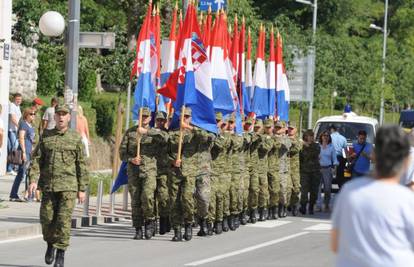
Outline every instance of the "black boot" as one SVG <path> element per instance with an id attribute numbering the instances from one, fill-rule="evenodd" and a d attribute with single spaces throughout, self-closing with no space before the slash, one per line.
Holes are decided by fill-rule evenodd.
<path id="1" fill-rule="evenodd" d="M 278 218 L 278 207 L 276 206 L 274 206 L 270 209 L 272 209 L 272 217 L 270 217 L 274 220 L 277 220 Z"/>
<path id="2" fill-rule="evenodd" d="M 151 239 L 153 237 L 154 233 L 154 221 L 152 220 L 150 220 L 145 222 L 145 239 Z"/>
<path id="3" fill-rule="evenodd" d="M 218 235 L 222 233 L 223 231 L 223 223 L 220 221 L 216 221 L 214 227 L 215 229 L 215 233 Z"/>
<path id="4" fill-rule="evenodd" d="M 51 243 L 47 243 L 47 250 L 45 256 L 45 263 L 49 265 L 53 263 L 55 256 L 55 252 L 56 250 Z"/>
<path id="5" fill-rule="evenodd" d="M 171 225 L 170 218 L 168 217 L 166 217 L 166 221 L 167 219 L 166 224 L 166 233 L 169 233 L 171 230 Z"/>
<path id="6" fill-rule="evenodd" d="M 299 207 L 299 211 L 302 215 L 306 215 L 306 203 L 302 203 L 300 209 Z"/>
<path id="7" fill-rule="evenodd" d="M 267 221 L 268 220 L 273 220 L 273 207 L 270 207 L 268 211 Z"/>
<path id="8" fill-rule="evenodd" d="M 308 211 L 310 215 L 314 215 L 314 204 L 313 203 L 309 203 Z"/>
<path id="9" fill-rule="evenodd" d="M 228 219 L 229 218 L 225 217 L 223 219 L 222 229 L 224 232 L 228 232 L 229 230 Z"/>
<path id="10" fill-rule="evenodd" d="M 258 210 L 255 209 L 251 210 L 250 215 L 250 223 L 255 224 L 257 222 L 257 218 L 256 215 L 257 211 Z"/>
<path id="11" fill-rule="evenodd" d="M 197 236 L 206 236 L 207 234 L 207 223 L 205 219 L 200 219 L 199 223 L 200 229 L 198 233 L 197 232 Z"/>
<path id="12" fill-rule="evenodd" d="M 236 229 L 238 229 L 240 226 L 240 214 L 238 214 L 234 216 L 234 224 Z"/>
<path id="13" fill-rule="evenodd" d="M 207 234 L 208 236 L 212 236 L 214 233 L 214 229 L 213 224 L 212 222 L 208 222 L 207 225 Z"/>
<path id="14" fill-rule="evenodd" d="M 236 230 L 235 223 L 235 217 L 234 215 L 230 215 L 228 218 L 228 224 L 231 231 L 235 231 Z"/>
<path id="15" fill-rule="evenodd" d="M 283 204 L 279 203 L 278 208 L 278 217 L 281 218 L 283 217 Z"/>
<path id="16" fill-rule="evenodd" d="M 138 240 L 142 240 L 143 238 L 143 236 L 142 227 L 137 227 L 135 228 L 136 232 L 135 235 L 133 239 Z"/>
<path id="17" fill-rule="evenodd" d="M 291 208 L 291 211 L 293 216 L 297 216 L 298 212 L 297 205 L 293 205 Z"/>
<path id="18" fill-rule="evenodd" d="M 247 223 L 247 218 L 246 213 L 247 212 L 243 211 L 240 213 L 240 217 L 239 220 L 241 225 L 246 225 Z"/>
<path id="19" fill-rule="evenodd" d="M 55 262 L 54 267 L 64 267 L 64 259 L 65 251 L 60 249 L 57 249 L 56 255 L 56 259 Z"/>
<path id="20" fill-rule="evenodd" d="M 166 217 L 160 217 L 159 222 L 159 234 L 162 235 L 166 234 L 167 232 L 167 224 L 168 218 Z"/>
<path id="21" fill-rule="evenodd" d="M 187 223 L 186 225 L 185 223 L 185 227 L 184 236 L 183 236 L 186 241 L 190 241 L 192 238 L 192 225 L 191 223 Z"/>
<path id="22" fill-rule="evenodd" d="M 182 241 L 182 233 L 181 226 L 176 226 L 178 227 L 174 227 L 174 237 L 172 239 L 172 241 L 178 242 L 176 241 Z"/>
<path id="23" fill-rule="evenodd" d="M 259 221 L 265 221 L 266 219 L 265 208 L 261 207 L 260 209 L 259 207 Z"/>
<path id="24" fill-rule="evenodd" d="M 283 218 L 287 217 L 287 209 L 285 205 L 283 205 L 283 209 L 282 216 Z"/>

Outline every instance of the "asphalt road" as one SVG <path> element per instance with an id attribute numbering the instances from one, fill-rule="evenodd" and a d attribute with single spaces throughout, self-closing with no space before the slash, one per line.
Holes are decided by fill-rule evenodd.
<path id="1" fill-rule="evenodd" d="M 85 266 L 116 267 L 138 266 L 153 267 L 166 266 L 170 267 L 193 266 L 241 267 L 246 266 L 284 266 L 288 267 L 299 266 L 310 266 L 321 267 L 334 265 L 334 257 L 329 248 L 329 237 L 330 223 L 327 214 L 320 213 L 313 217 L 289 217 L 275 221 L 259 222 L 254 225 L 243 226 L 236 231 L 205 238 L 195 236 L 191 242 L 171 242 L 172 234 L 156 237 L 150 240 L 132 240 L 133 230 L 129 221 L 73 230 L 72 234 L 71 245 L 66 254 L 65 261 L 66 266 L 81 267 Z M 43 259 L 46 245 L 40 237 L 30 239 L 0 242 L 0 267 L 7 266 L 18 266 L 29 267 L 46 266 Z M 193 229 L 195 234 L 198 229 Z"/>

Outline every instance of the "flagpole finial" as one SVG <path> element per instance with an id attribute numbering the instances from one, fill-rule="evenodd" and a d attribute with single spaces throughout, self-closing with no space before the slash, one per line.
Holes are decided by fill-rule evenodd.
<path id="1" fill-rule="evenodd" d="M 157 4 L 156 14 L 159 15 L 160 13 L 160 6 L 161 5 Z"/>
<path id="2" fill-rule="evenodd" d="M 243 14 L 242 19 L 242 23 L 245 24 L 245 16 Z"/>
<path id="3" fill-rule="evenodd" d="M 212 5 L 209 5 L 208 10 L 208 14 L 211 14 L 212 11 L 211 6 Z"/>
<path id="4" fill-rule="evenodd" d="M 155 16 L 156 14 L 156 4 L 153 8 L 152 12 L 152 16 Z"/>
<path id="5" fill-rule="evenodd" d="M 178 10 L 178 1 L 176 1 L 175 4 L 175 10 Z"/>
<path id="6" fill-rule="evenodd" d="M 274 25 L 272 23 L 271 30 L 272 35 L 274 32 Z"/>

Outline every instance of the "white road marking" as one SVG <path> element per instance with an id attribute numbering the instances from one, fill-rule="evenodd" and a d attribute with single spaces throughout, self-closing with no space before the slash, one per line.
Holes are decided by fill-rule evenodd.
<path id="1" fill-rule="evenodd" d="M 24 241 L 40 238 L 43 236 L 41 235 L 35 235 L 33 236 L 25 237 L 12 239 L 2 240 L 1 239 L 0 244 L 3 244 L 15 242 Z"/>
<path id="2" fill-rule="evenodd" d="M 319 223 L 321 224 L 317 224 L 303 229 L 303 230 L 310 231 L 330 231 L 332 229 L 332 225 L 328 223 Z"/>
<path id="3" fill-rule="evenodd" d="M 254 224 L 248 224 L 245 226 L 249 227 L 266 228 L 272 228 L 280 226 L 291 223 L 292 221 L 273 220 L 267 220 L 269 221 L 259 222 L 258 222 Z"/>
<path id="4" fill-rule="evenodd" d="M 322 223 L 330 223 L 330 220 L 326 220 L 310 219 L 302 219 L 303 222 L 307 222 Z"/>
<path id="5" fill-rule="evenodd" d="M 202 260 L 189 263 L 185 264 L 185 266 L 197 266 L 216 261 L 226 258 L 249 252 L 252 251 L 269 246 L 276 244 L 295 238 L 308 234 L 310 233 L 308 232 L 299 232 L 299 233 L 287 236 L 277 239 L 252 246 L 242 249 L 227 253 L 208 258 Z"/>

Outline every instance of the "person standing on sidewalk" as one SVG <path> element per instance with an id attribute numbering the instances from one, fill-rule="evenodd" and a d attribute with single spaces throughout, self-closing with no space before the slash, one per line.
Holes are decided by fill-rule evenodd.
<path id="1" fill-rule="evenodd" d="M 336 126 L 332 124 L 330 127 L 330 135 L 332 140 L 332 144 L 335 150 L 336 155 L 338 163 L 338 166 L 336 170 L 336 180 L 337 178 L 339 188 L 341 188 L 345 181 L 344 175 L 344 171 L 346 162 L 346 158 L 344 158 L 344 153 L 342 152 L 346 151 L 347 147 L 347 142 L 346 138 L 337 131 L 337 127 Z"/>
<path id="2" fill-rule="evenodd" d="M 58 104 L 58 102 L 59 102 L 57 97 L 53 97 L 51 100 L 51 106 L 47 108 L 42 118 L 42 131 L 46 129 L 49 130 L 51 130 L 55 128 L 56 123 L 54 118 L 55 112 L 55 108 Z"/>
<path id="3" fill-rule="evenodd" d="M 22 102 L 22 95 L 19 93 L 17 93 L 13 95 L 13 101 L 10 103 L 9 108 L 9 112 L 8 135 L 8 154 L 9 152 L 17 150 L 18 146 L 17 134 L 20 118 L 21 120 L 22 115 L 21 111 L 20 106 Z M 17 175 L 18 174 L 14 171 L 15 165 L 11 164 L 7 164 L 7 174 L 13 175 Z"/>
<path id="4" fill-rule="evenodd" d="M 80 203 L 83 203 L 85 199 L 85 191 L 89 182 L 84 156 L 83 146 L 80 135 L 76 131 L 69 128 L 70 114 L 70 110 L 68 106 L 64 105 L 56 107 L 55 112 L 56 128 L 51 130 L 46 130 L 43 135 L 39 144 L 39 148 L 33 157 L 33 164 L 31 170 L 30 179 L 29 194 L 37 189 L 37 184 L 42 192 L 42 200 L 40 210 L 40 220 L 42 227 L 43 238 L 47 243 L 47 250 L 45 256 L 45 260 L 46 264 L 52 264 L 55 259 L 55 267 L 63 267 L 65 251 L 69 245 L 70 235 L 71 219 L 77 197 Z M 56 250 L 56 261 L 55 258 L 55 249 Z"/>

